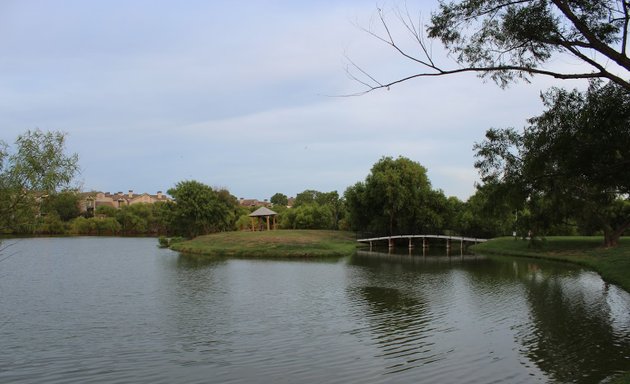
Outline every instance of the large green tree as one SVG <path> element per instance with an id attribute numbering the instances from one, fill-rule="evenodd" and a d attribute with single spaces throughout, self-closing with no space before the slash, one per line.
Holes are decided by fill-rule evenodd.
<path id="1" fill-rule="evenodd" d="M 280 212 L 280 223 L 283 228 L 302 229 L 339 229 L 339 222 L 343 219 L 344 207 L 343 199 L 339 195 L 337 191 L 325 192 L 321 192 L 316 190 L 308 189 L 296 195 L 292 208 Z"/>
<path id="2" fill-rule="evenodd" d="M 477 185 L 476 192 L 466 202 L 459 205 L 454 212 L 455 223 L 455 228 L 459 233 L 474 237 L 485 238 L 489 238 L 500 236 L 510 235 L 515 231 L 519 234 L 525 236 L 529 227 L 523 224 L 523 211 L 521 205 L 520 216 L 518 209 L 514 208 L 519 206 L 518 201 L 514 199 L 515 196 L 508 191 L 505 185 L 489 182 L 481 185 Z"/>
<path id="3" fill-rule="evenodd" d="M 352 229 L 378 233 L 396 234 L 404 232 L 413 233 L 420 233 L 430 230 L 439 230 L 441 225 L 439 211 L 441 205 L 446 200 L 440 192 L 433 191 L 424 167 L 418 163 L 403 157 L 395 159 L 391 157 L 382 157 L 372 168 L 370 173 L 363 182 L 358 183 L 348 188 L 344 194 L 348 213 L 348 218 Z"/>
<path id="4" fill-rule="evenodd" d="M 523 205 L 527 204 L 532 216 L 541 218 L 536 224 L 544 229 L 558 221 L 570 217 L 596 224 L 605 235 L 606 246 L 616 245 L 621 234 L 630 227 L 630 171 L 630 94 L 622 86 L 612 83 L 593 82 L 586 93 L 554 89 L 542 96 L 546 109 L 541 115 L 529 120 L 529 124 L 521 134 L 513 129 L 492 129 L 487 132 L 485 141 L 475 145 L 477 160 L 476 165 L 485 181 L 504 185 L 503 193 L 515 197 Z"/>
<path id="5" fill-rule="evenodd" d="M 172 232 L 192 238 L 197 236 L 215 232 L 233 230 L 238 216 L 238 200 L 226 190 L 216 190 L 211 187 L 197 181 L 180 181 L 175 187 L 168 190 L 168 194 L 173 197 L 174 202 L 169 204 L 170 210 L 168 216 L 169 228 Z"/>
<path id="6" fill-rule="evenodd" d="M 42 205 L 41 209 L 42 213 L 47 215 L 56 214 L 62 221 L 66 222 L 81 215 L 80 206 L 81 197 L 76 191 L 68 190 L 46 196 L 46 198 L 42 199 Z"/>
<path id="7" fill-rule="evenodd" d="M 287 206 L 288 204 L 288 197 L 284 194 L 277 192 L 279 193 L 276 193 L 271 197 L 270 202 L 275 206 Z"/>
<path id="8" fill-rule="evenodd" d="M 397 11 L 398 22 L 394 26 L 388 18 L 388 13 L 382 9 L 378 10 L 382 30 L 368 29 L 371 34 L 390 46 L 406 60 L 417 66 L 418 71 L 397 79 L 382 81 L 353 63 L 355 78 L 367 87 L 367 92 L 375 89 L 386 88 L 401 82 L 420 77 L 441 76 L 466 72 L 473 72 L 483 77 L 489 77 L 502 86 L 519 79 L 527 80 L 537 74 L 561 79 L 596 78 L 607 79 L 630 91 L 630 59 L 627 54 L 628 28 L 630 17 L 630 2 L 623 0 L 460 0 L 456 1 L 440 1 L 439 9 L 431 15 L 430 24 L 424 25 L 411 16 L 409 11 Z M 454 65 L 446 66 L 439 64 L 440 60 L 432 56 L 431 43 L 435 40 L 441 42 L 455 61 Z M 566 68 L 554 66 L 555 56 L 559 54 L 572 57 L 585 65 Z M 418 48 L 412 49 L 395 33 L 401 24 Z"/>
<path id="9" fill-rule="evenodd" d="M 40 211 L 42 199 L 71 186 L 73 180 L 79 169 L 77 154 L 66 154 L 65 149 L 65 134 L 60 132 L 44 132 L 38 129 L 24 133 L 18 137 L 13 148 L 0 140 L 0 231 L 25 231 L 32 227 Z"/>

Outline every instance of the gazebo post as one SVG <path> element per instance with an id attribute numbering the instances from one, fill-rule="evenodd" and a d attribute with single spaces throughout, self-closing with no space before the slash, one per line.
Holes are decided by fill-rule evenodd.
<path id="1" fill-rule="evenodd" d="M 268 232 L 270 229 L 270 216 L 266 216 L 266 220 L 267 228 Z"/>

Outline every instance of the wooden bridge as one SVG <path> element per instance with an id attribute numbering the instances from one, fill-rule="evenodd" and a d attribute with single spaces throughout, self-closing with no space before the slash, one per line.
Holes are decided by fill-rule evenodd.
<path id="1" fill-rule="evenodd" d="M 369 243 L 371 251 L 374 242 L 378 242 L 387 241 L 388 246 L 390 249 L 394 248 L 395 240 L 400 239 L 407 239 L 409 249 L 414 249 L 413 239 L 422 239 L 422 248 L 429 248 L 429 243 L 428 239 L 441 239 L 446 240 L 446 246 L 447 250 L 450 250 L 452 241 L 459 241 L 461 249 L 464 249 L 464 243 L 474 243 L 474 244 L 488 241 L 485 239 L 459 236 L 437 235 L 396 235 L 392 236 L 387 236 L 361 239 L 357 239 L 357 242 L 365 243 Z"/>

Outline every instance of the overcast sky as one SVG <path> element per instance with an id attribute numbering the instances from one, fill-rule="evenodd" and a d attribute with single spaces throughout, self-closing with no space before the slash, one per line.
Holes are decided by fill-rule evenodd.
<path id="1" fill-rule="evenodd" d="M 369 27 L 375 15 L 376 2 L 355 0 L 281 1 L 131 1 L 1 0 L 0 5 L 0 139 L 10 144 L 27 129 L 57 130 L 68 133 L 68 151 L 79 153 L 82 189 L 106 191 L 165 192 L 179 181 L 194 179 L 212 186 L 228 188 L 236 197 L 267 199 L 277 192 L 292 196 L 306 189 L 342 192 L 349 186 L 365 178 L 373 164 L 383 156 L 405 156 L 424 165 L 434 188 L 442 189 L 446 195 L 467 199 L 473 192 L 477 175 L 472 148 L 490 127 L 523 127 L 526 119 L 542 112 L 539 93 L 557 82 L 539 77 L 531 84 L 517 84 L 505 90 L 471 75 L 418 80 L 358 97 L 330 97 L 362 91 L 361 85 L 347 77 L 345 54 L 383 82 L 411 73 L 415 69 L 357 26 Z M 409 10 L 427 20 L 438 1 L 408 1 Z M 448 64 L 437 43 L 433 47 L 437 59 Z M 381 5 L 386 11 L 396 3 Z M 582 83 L 563 83 L 572 88 Z"/>

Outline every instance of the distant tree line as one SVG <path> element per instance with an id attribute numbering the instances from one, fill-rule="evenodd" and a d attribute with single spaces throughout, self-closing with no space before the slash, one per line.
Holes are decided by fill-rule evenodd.
<path id="1" fill-rule="evenodd" d="M 630 228 L 630 104 L 630 94 L 622 87 L 614 83 L 593 82 L 586 92 L 554 89 L 542 96 L 546 111 L 528 121 L 529 125 L 521 132 L 514 129 L 489 129 L 483 142 L 475 144 L 476 164 L 483 181 L 467 201 L 447 196 L 441 190 L 432 188 L 425 166 L 404 157 L 383 157 L 374 164 L 365 179 L 347 188 L 341 196 L 337 191 L 324 192 L 308 189 L 296 195 L 289 208 L 287 195 L 278 192 L 271 197 L 278 229 L 314 229 L 347 230 L 376 235 L 415 234 L 449 234 L 488 238 L 515 233 L 519 236 L 574 235 L 603 235 L 607 246 L 614 246 Z M 211 187 L 195 180 L 182 181 L 167 191 L 174 201 L 151 204 L 135 204 L 119 208 L 100 206 L 90 215 L 80 209 L 81 195 L 71 183 L 78 169 L 78 155 L 65 153 L 65 135 L 57 132 L 46 133 L 36 130 L 20 135 L 12 148 L 0 141 L 0 234 L 158 235 L 192 237 L 222 231 L 251 230 L 250 213 L 256 208 L 240 207 L 238 200 L 225 189 Z"/>

